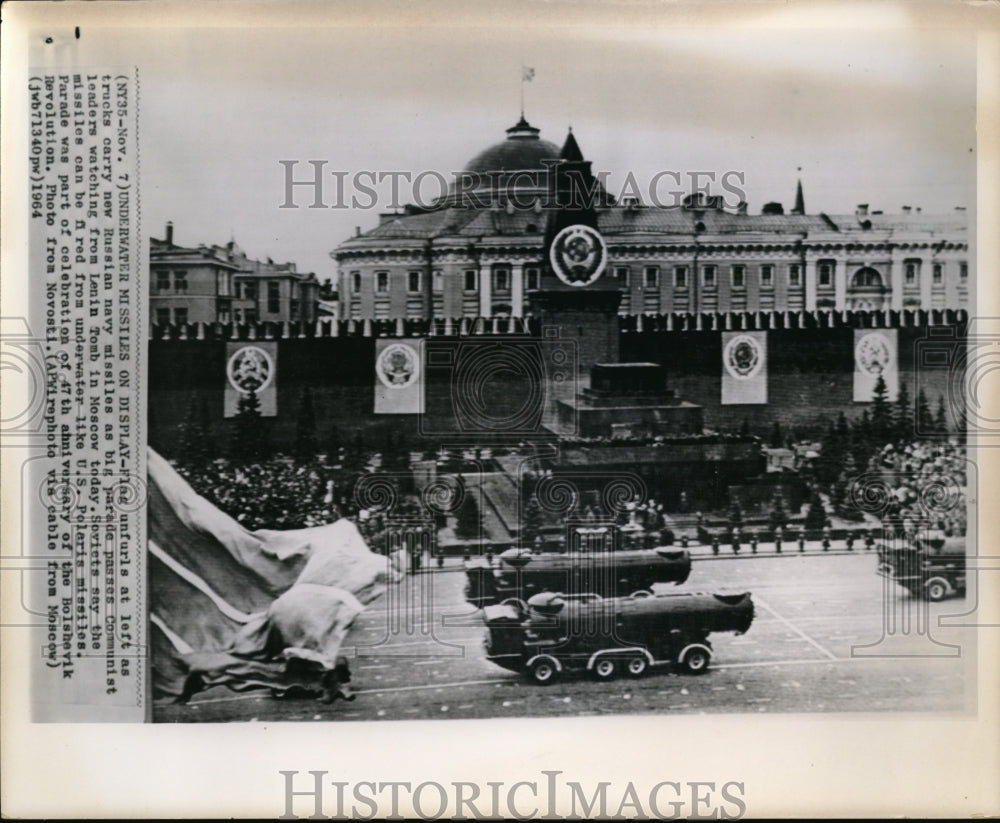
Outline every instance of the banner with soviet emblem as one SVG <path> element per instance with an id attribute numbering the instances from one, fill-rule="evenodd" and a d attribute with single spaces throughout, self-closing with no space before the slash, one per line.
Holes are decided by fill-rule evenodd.
<path id="1" fill-rule="evenodd" d="M 277 414 L 277 344 L 273 341 L 250 341 L 234 342 L 227 342 L 226 353 L 226 380 L 224 398 L 224 417 L 234 417 L 238 413 L 240 398 L 254 392 L 259 402 L 259 412 L 261 416 L 272 417 Z"/>
<path id="2" fill-rule="evenodd" d="M 896 400 L 899 383 L 897 333 L 896 329 L 854 329 L 854 358 L 855 362 L 853 392 L 853 401 L 858 402 L 871 402 L 878 377 L 882 376 L 886 384 L 889 400 Z"/>
<path id="3" fill-rule="evenodd" d="M 424 374 L 423 363 L 423 341 L 419 339 L 377 339 L 375 353 L 375 389 L 374 410 L 375 414 L 417 414 L 424 412 L 423 387 Z"/>
<path id="4" fill-rule="evenodd" d="M 722 332 L 722 365 L 721 404 L 726 405 L 755 404 L 766 404 L 768 400 L 767 333 L 763 331 Z"/>

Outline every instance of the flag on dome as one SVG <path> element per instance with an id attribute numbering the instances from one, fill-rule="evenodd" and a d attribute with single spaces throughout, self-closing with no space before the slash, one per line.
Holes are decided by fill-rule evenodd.
<path id="1" fill-rule="evenodd" d="M 525 82 L 530 82 L 535 75 L 535 69 L 532 67 L 522 67 L 522 80 Z"/>

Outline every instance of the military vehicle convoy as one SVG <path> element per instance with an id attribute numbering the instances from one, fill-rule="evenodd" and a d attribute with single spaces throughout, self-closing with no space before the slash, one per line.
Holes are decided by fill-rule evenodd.
<path id="1" fill-rule="evenodd" d="M 898 583 L 915 597 L 924 597 L 932 601 L 939 601 L 950 595 L 964 595 L 966 588 L 966 546 L 964 537 L 917 537 L 911 543 L 901 546 L 882 544 L 878 546 L 879 561 L 878 574 Z"/>
<path id="2" fill-rule="evenodd" d="M 573 595 L 545 592 L 533 595 L 527 602 L 514 598 L 484 608 L 487 659 L 502 667 L 527 674 L 533 682 L 545 686 L 565 673 L 573 671 L 589 672 L 597 680 L 608 680 L 621 673 L 631 677 L 641 677 L 652 666 L 670 663 L 691 674 L 701 674 L 708 668 L 713 652 L 708 636 L 717 632 L 745 633 L 754 619 L 754 606 L 750 594 L 667 593 L 660 594 L 638 591 L 629 596 L 606 598 L 595 594 Z"/>
<path id="3" fill-rule="evenodd" d="M 690 552 L 666 547 L 647 549 L 617 549 L 617 536 L 606 529 L 577 529 L 569 552 L 509 549 L 497 557 L 466 562 L 466 600 L 484 611 L 487 658 L 501 667 L 527 674 L 533 682 L 546 685 L 568 671 L 588 672 L 601 681 L 621 674 L 638 678 L 654 665 L 671 664 L 694 675 L 706 671 L 712 658 L 711 632 L 746 632 L 754 617 L 754 607 L 750 594 L 664 593 L 660 584 L 682 584 L 689 578 L 692 562 Z"/>

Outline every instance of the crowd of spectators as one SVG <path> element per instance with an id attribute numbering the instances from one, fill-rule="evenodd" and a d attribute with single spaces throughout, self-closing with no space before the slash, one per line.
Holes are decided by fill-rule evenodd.
<path id="1" fill-rule="evenodd" d="M 912 533 L 915 529 L 930 529 L 943 532 L 945 536 L 961 536 L 966 533 L 967 523 L 966 513 L 967 463 L 965 446 L 955 442 L 916 441 L 896 445 L 888 444 L 872 458 L 868 469 L 881 478 L 891 492 L 885 508 L 884 519 L 894 521 L 906 532 Z"/>
<path id="2" fill-rule="evenodd" d="M 326 524 L 346 516 L 354 521 L 374 549 L 381 550 L 386 524 L 386 513 L 377 505 L 362 506 L 356 497 L 358 479 L 378 469 L 384 460 L 378 452 L 368 452 L 361 468 L 345 468 L 342 454 L 335 463 L 323 455 L 303 464 L 283 455 L 251 462 L 223 458 L 177 467 L 196 491 L 251 531 L 262 528 L 285 530 Z M 876 451 L 864 470 L 869 478 L 879 482 L 885 494 L 884 504 L 877 513 L 885 521 L 910 534 L 917 529 L 931 529 L 949 536 L 960 536 L 966 533 L 966 453 L 964 445 L 955 439 L 889 443 Z M 669 531 L 670 520 L 663 504 L 654 499 L 635 499 L 613 514 L 618 525 L 649 534 Z M 525 531 L 540 532 L 551 518 L 533 497 L 539 483 L 551 477 L 550 470 L 527 471 L 522 479 L 527 504 Z M 478 465 L 496 455 L 486 451 L 471 454 L 445 451 L 401 456 L 404 465 L 418 457 L 437 459 L 439 471 L 455 470 L 474 460 Z M 594 493 L 586 494 L 559 517 L 579 517 L 586 521 L 603 521 L 610 515 Z M 420 515 L 420 506 L 412 491 L 398 494 L 392 516 Z M 844 473 L 840 481 L 851 483 Z M 841 495 L 852 506 L 846 493 Z"/>
<path id="3" fill-rule="evenodd" d="M 337 479 L 346 480 L 337 470 L 320 463 L 298 465 L 288 458 L 277 457 L 264 461 L 249 463 L 220 458 L 203 465 L 181 467 L 182 473 L 194 490 L 249 529 L 292 529 L 332 522 L 342 516 L 356 515 L 348 489 L 338 495 Z"/>
<path id="4" fill-rule="evenodd" d="M 265 529 L 286 530 L 328 524 L 345 517 L 353 521 L 372 550 L 386 551 L 387 501 L 392 500 L 392 518 L 417 518 L 421 510 L 414 495 L 402 491 L 389 497 L 379 496 L 366 507 L 362 506 L 364 495 L 358 494 L 359 480 L 376 470 L 380 461 L 377 452 L 362 471 L 347 471 L 339 464 L 331 466 L 324 459 L 302 464 L 280 455 L 263 461 L 249 462 L 220 458 L 198 466 L 182 465 L 177 467 L 194 490 L 249 530 Z"/>

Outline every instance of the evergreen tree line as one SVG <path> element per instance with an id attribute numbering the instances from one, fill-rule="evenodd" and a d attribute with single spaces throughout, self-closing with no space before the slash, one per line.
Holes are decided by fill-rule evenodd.
<path id="1" fill-rule="evenodd" d="M 887 444 L 905 444 L 929 437 L 936 438 L 952 433 L 959 435 L 964 434 L 964 416 L 959 409 L 957 426 L 949 428 L 947 405 L 940 395 L 934 412 L 922 387 L 914 400 L 905 382 L 901 384 L 895 401 L 890 401 L 888 388 L 881 375 L 875 385 L 871 405 L 851 422 L 842 411 L 827 427 L 821 441 L 821 455 L 814 465 L 804 524 L 806 530 L 815 532 L 828 524 L 828 515 L 819 490 L 826 489 L 832 509 L 850 517 L 852 507 L 846 505 L 849 486 L 853 478 L 865 471 L 873 457 L 879 454 Z M 771 529 L 788 524 L 790 518 L 780 494 L 775 497 L 770 518 Z M 785 445 L 779 424 L 775 422 L 768 444 L 775 448 Z M 730 526 L 739 526 L 739 514 L 730 511 Z"/>
<path id="2" fill-rule="evenodd" d="M 856 420 L 849 422 L 843 412 L 828 427 L 822 439 L 821 456 L 815 467 L 816 479 L 821 483 L 832 485 L 865 469 L 872 458 L 888 444 L 907 443 L 927 437 L 939 437 L 949 433 L 948 414 L 944 398 L 940 396 L 933 413 L 924 390 L 920 389 L 914 402 L 905 383 L 901 383 L 896 400 L 889 401 L 887 385 L 880 375 L 875 385 L 872 403 Z M 963 434 L 961 425 L 954 433 Z"/>
<path id="3" fill-rule="evenodd" d="M 842 412 L 836 421 L 828 424 L 823 439 L 824 445 L 845 435 L 858 443 L 860 453 L 864 444 L 878 444 L 881 448 L 885 443 L 917 440 L 923 437 L 947 435 L 950 431 L 946 404 L 943 396 L 939 396 L 933 414 L 924 390 L 920 389 L 914 402 L 905 383 L 901 383 L 897 399 L 893 401 L 888 400 L 888 388 L 880 376 L 874 390 L 871 407 L 850 424 Z M 775 420 L 766 439 L 769 448 L 791 447 L 794 442 L 804 439 L 798 430 L 784 431 L 779 422 Z M 748 417 L 744 418 L 739 429 L 740 436 L 749 438 L 753 434 Z M 959 421 L 953 433 L 964 434 L 964 414 L 959 410 Z"/>
<path id="4" fill-rule="evenodd" d="M 255 391 L 240 395 L 236 413 L 228 423 L 228 439 L 213 437 L 207 400 L 192 394 L 185 418 L 180 428 L 177 452 L 178 459 L 183 464 L 200 465 L 222 457 L 245 463 L 265 461 L 275 456 L 276 452 L 272 436 L 272 421 L 262 416 L 260 400 Z M 347 471 L 357 471 L 363 468 L 373 453 L 378 452 L 383 455 L 382 468 L 389 470 L 405 469 L 409 463 L 404 434 L 396 424 L 386 423 L 371 432 L 359 430 L 347 438 L 336 425 L 329 426 L 322 437 L 319 431 L 311 392 L 306 388 L 302 393 L 298 407 L 291 456 L 299 463 L 306 464 L 316 461 L 324 453 L 328 464 L 340 465 Z M 175 451 L 168 446 L 164 450 L 170 452 Z"/>

